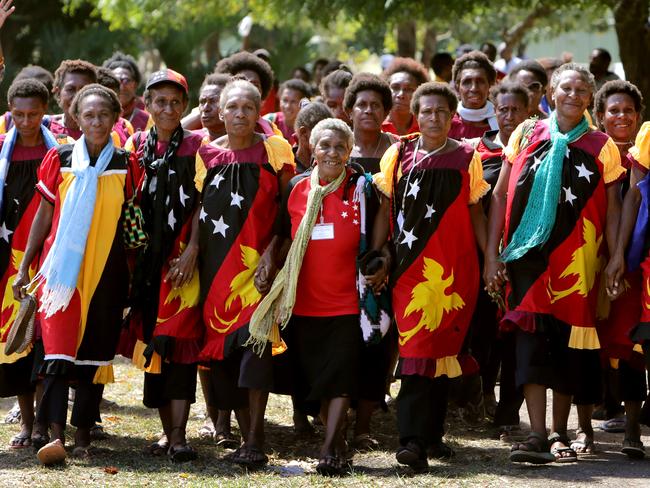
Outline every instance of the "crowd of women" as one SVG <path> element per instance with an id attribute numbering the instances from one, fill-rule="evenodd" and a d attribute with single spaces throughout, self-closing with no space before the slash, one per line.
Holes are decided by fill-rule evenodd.
<path id="1" fill-rule="evenodd" d="M 143 404 L 159 411 L 163 434 L 147 451 L 180 463 L 197 458 L 185 431 L 199 376 L 209 418 L 201 432 L 232 451 L 226 459 L 251 468 L 266 465 L 264 419 L 269 392 L 292 396 L 295 431 L 310 432 L 309 416 L 318 417 L 326 429 L 316 471 L 328 475 L 343 473 L 353 461 L 347 439 L 348 411 L 354 411 L 352 449 L 368 450 L 380 447 L 370 430 L 373 413 L 383 406 L 393 374 L 401 381 L 396 403 L 399 440 L 396 461 L 422 472 L 429 458 L 449 458 L 455 453 L 443 440 L 448 404 L 491 418 L 505 441 L 512 440 L 511 462 L 571 462 L 594 449 L 593 405 L 606 405 L 612 418 L 624 402 L 626 419 L 621 451 L 634 459 L 644 457 L 640 426 L 645 421 L 646 369 L 650 358 L 648 228 L 650 125 L 642 125 L 643 99 L 638 89 L 627 81 L 608 81 L 598 91 L 589 69 L 573 63 L 522 61 L 504 78 L 484 53 L 472 50 L 455 60 L 449 81 L 430 81 L 427 69 L 413 59 L 395 58 L 381 75 L 353 73 L 339 63 L 315 63 L 321 71 L 316 87 L 298 76 L 276 87 L 266 51 L 236 53 L 218 62 L 201 86 L 198 107 L 188 111 L 189 90 L 185 76 L 169 68 L 149 75 L 142 99 L 136 93 L 142 77 L 134 59 L 118 52 L 99 67 L 82 60 L 63 60 L 53 76 L 37 65 L 23 68 L 7 89 L 8 110 L 0 123 L 0 244 L 2 305 L 0 327 L 0 397 L 17 397 L 22 428 L 10 441 L 11 449 L 33 447 L 44 465 L 64 461 L 69 398 L 73 398 L 74 456 L 92 456 L 91 440 L 101 434 L 100 404 L 105 385 L 113 380 L 112 360 L 120 353 L 144 371 Z M 34 338 L 20 354 L 3 350 L 13 327 L 22 327 L 31 296 L 37 301 Z M 572 401 L 577 407 L 580 425 L 575 439 L 568 439 L 567 423 Z M 526 401 L 531 431 L 519 437 L 519 410 Z M 553 389 L 553 424 L 546 426 L 546 390 Z M 234 410 L 242 438 L 232 435 L 230 420 Z M 51 94 L 61 114 L 48 115 Z M 499 402 L 494 396 L 499 373 Z"/>

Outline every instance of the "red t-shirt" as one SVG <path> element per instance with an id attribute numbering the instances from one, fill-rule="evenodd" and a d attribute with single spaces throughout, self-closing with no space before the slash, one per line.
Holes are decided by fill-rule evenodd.
<path id="1" fill-rule="evenodd" d="M 391 120 L 387 117 L 382 124 L 381 128 L 382 132 L 390 133 L 399 136 L 419 132 L 419 128 L 416 117 L 412 116 L 411 120 L 411 124 L 406 133 L 404 134 L 399 134 L 396 128 Z"/>
<path id="2" fill-rule="evenodd" d="M 337 191 L 324 197 L 322 208 L 322 222 L 333 225 L 333 238 L 318 240 L 310 239 L 303 260 L 298 282 L 296 300 L 293 311 L 294 315 L 311 316 L 333 316 L 359 314 L 358 294 L 356 284 L 356 259 L 359 251 L 360 239 L 360 215 L 359 204 L 352 201 L 354 186 L 348 190 L 348 199 L 344 199 L 344 189 L 349 179 L 349 175 Z M 293 238 L 305 213 L 308 194 L 311 187 L 310 178 L 306 177 L 297 183 L 292 190 L 287 203 L 287 209 Z M 315 225 L 321 222 L 320 212 Z"/>

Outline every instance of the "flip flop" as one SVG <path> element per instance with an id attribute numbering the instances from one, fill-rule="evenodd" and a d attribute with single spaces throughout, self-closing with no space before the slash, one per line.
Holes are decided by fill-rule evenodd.
<path id="1" fill-rule="evenodd" d="M 341 460 L 337 457 L 332 455 L 327 455 L 320 459 L 317 465 L 316 470 L 318 474 L 325 476 L 337 476 L 343 473 L 343 464 Z"/>
<path id="2" fill-rule="evenodd" d="M 198 434 L 200 439 L 216 439 L 216 435 L 217 435 L 214 428 L 209 424 L 205 424 L 199 429 Z"/>
<path id="3" fill-rule="evenodd" d="M 235 452 L 237 454 L 230 459 L 233 463 L 252 469 L 258 469 L 264 467 L 268 462 L 268 456 L 260 449 L 254 446 L 250 447 L 244 446 Z"/>
<path id="4" fill-rule="evenodd" d="M 217 446 L 226 449 L 236 449 L 241 445 L 240 441 L 236 437 L 231 434 L 221 432 L 213 436 Z"/>
<path id="5" fill-rule="evenodd" d="M 631 459 L 643 459 L 645 456 L 645 449 L 643 444 L 641 441 L 637 441 L 626 439 L 623 442 L 621 452 L 627 455 Z"/>
<path id="6" fill-rule="evenodd" d="M 17 449 L 15 450 L 31 447 L 32 443 L 31 435 L 17 434 L 11 438 L 9 445 L 10 449 Z"/>
<path id="7" fill-rule="evenodd" d="M 196 451 L 192 447 L 187 444 L 176 447 L 170 447 L 168 454 L 170 460 L 174 463 L 182 463 L 192 461 L 197 459 L 198 455 Z"/>
<path id="8" fill-rule="evenodd" d="M 579 439 L 577 438 L 571 442 L 570 447 L 572 449 L 578 454 L 593 454 L 595 450 L 595 445 L 594 440 L 587 437 L 581 429 L 576 430 L 576 436 L 585 436 L 584 439 Z"/>
<path id="9" fill-rule="evenodd" d="M 169 448 L 169 443 L 167 442 L 162 443 L 158 441 L 149 445 L 145 450 L 149 454 L 156 456 L 163 456 L 168 452 Z"/>
<path id="10" fill-rule="evenodd" d="M 55 440 L 47 444 L 38 450 L 37 457 L 40 462 L 44 465 L 51 465 L 61 463 L 65 461 L 66 457 L 66 452 L 64 447 L 62 443 L 59 439 L 55 439 Z"/>
<path id="11" fill-rule="evenodd" d="M 513 444 L 509 457 L 509 460 L 514 463 L 545 464 L 556 461 L 556 457 L 548 451 L 548 442 L 545 437 L 535 432 L 530 432 L 528 436 L 524 442 Z"/>
<path id="12" fill-rule="evenodd" d="M 600 429 L 606 432 L 611 433 L 624 433 L 626 426 L 626 420 L 625 416 L 620 418 L 613 418 L 608 420 L 600 425 Z"/>

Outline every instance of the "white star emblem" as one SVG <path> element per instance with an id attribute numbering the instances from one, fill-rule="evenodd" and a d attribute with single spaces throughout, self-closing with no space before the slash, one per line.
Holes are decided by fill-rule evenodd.
<path id="1" fill-rule="evenodd" d="M 407 194 L 407 196 L 412 196 L 417 199 L 417 195 L 420 189 L 418 180 L 414 180 L 410 185 L 410 188 Z"/>
<path id="2" fill-rule="evenodd" d="M 537 157 L 534 157 L 534 162 L 530 169 L 533 171 L 537 171 L 538 168 L 542 162 L 542 160 Z"/>
<path id="3" fill-rule="evenodd" d="M 343 205 L 347 206 L 349 205 L 349 201 L 347 200 L 343 200 Z"/>
<path id="4" fill-rule="evenodd" d="M 174 216 L 173 210 L 172 209 L 169 213 L 168 218 L 168 225 L 173 229 L 175 225 L 176 221 L 175 217 Z"/>
<path id="5" fill-rule="evenodd" d="M 170 168 L 168 174 L 170 176 L 176 174 L 175 170 L 174 170 Z"/>
<path id="6" fill-rule="evenodd" d="M 359 207 L 357 204 L 354 204 L 353 207 L 354 211 L 358 211 Z"/>
<path id="7" fill-rule="evenodd" d="M 583 162 L 580 166 L 575 166 L 578 172 L 578 178 L 582 177 L 586 179 L 589 183 L 590 181 L 590 177 L 593 173 L 594 172 L 589 171 L 584 164 Z"/>
<path id="8" fill-rule="evenodd" d="M 404 237 L 400 244 L 405 244 L 407 245 L 410 250 L 412 246 L 412 243 L 418 239 L 413 233 L 414 232 L 410 231 L 404 230 Z"/>
<path id="9" fill-rule="evenodd" d="M 425 217 L 426 219 L 430 219 L 432 216 L 436 211 L 433 207 L 433 205 L 428 205 L 428 204 L 426 205 L 427 211 Z"/>
<path id="10" fill-rule="evenodd" d="M 205 222 L 205 218 L 209 215 L 205 211 L 203 207 L 201 207 L 200 212 L 200 217 L 199 217 L 201 221 Z"/>
<path id="11" fill-rule="evenodd" d="M 14 201 L 16 205 L 20 205 L 20 203 L 18 199 L 16 198 L 14 198 Z"/>
<path id="12" fill-rule="evenodd" d="M 341 213 L 341 215 L 343 218 L 347 218 L 348 217 L 348 213 L 344 211 L 344 212 Z"/>
<path id="13" fill-rule="evenodd" d="M 6 223 L 3 222 L 2 226 L 0 228 L 0 238 L 4 239 L 7 243 L 9 242 L 9 238 L 12 233 L 13 235 L 13 231 L 9 230 L 6 226 Z"/>
<path id="14" fill-rule="evenodd" d="M 239 192 L 232 193 L 231 191 L 231 206 L 236 206 L 240 208 L 241 210 L 241 202 L 244 198 L 237 193 Z"/>
<path id="15" fill-rule="evenodd" d="M 567 202 L 573 205 L 573 201 L 578 198 L 572 193 L 571 187 L 563 187 L 563 191 L 565 192 L 565 202 Z"/>
<path id="16" fill-rule="evenodd" d="M 359 221 L 355 219 L 354 221 L 353 219 L 353 224 L 356 225 L 360 224 L 359 223 Z"/>
<path id="17" fill-rule="evenodd" d="M 220 184 L 225 178 L 219 174 L 217 174 L 213 179 L 210 184 L 209 186 L 213 186 L 217 189 L 219 188 Z"/>
<path id="18" fill-rule="evenodd" d="M 211 219 L 214 226 L 215 227 L 213 233 L 214 234 L 220 233 L 223 237 L 226 237 L 226 230 L 230 227 L 223 221 L 223 217 L 221 217 L 217 220 Z"/>
<path id="19" fill-rule="evenodd" d="M 185 206 L 185 203 L 190 197 L 184 193 L 183 186 L 181 185 L 179 189 L 179 195 L 182 206 Z"/>

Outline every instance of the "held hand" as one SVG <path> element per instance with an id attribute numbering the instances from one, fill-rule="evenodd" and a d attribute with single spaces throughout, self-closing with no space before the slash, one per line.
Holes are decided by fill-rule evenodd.
<path id="1" fill-rule="evenodd" d="M 195 271 L 198 252 L 198 248 L 195 246 L 188 246 L 183 252 L 179 258 L 173 259 L 170 262 L 170 268 L 164 279 L 165 283 L 171 279 L 173 288 L 180 288 L 189 283 L 192 279 Z"/>
<path id="2" fill-rule="evenodd" d="M 609 263 L 605 269 L 606 289 L 609 299 L 614 300 L 619 297 L 624 290 L 623 280 L 622 279 L 625 268 L 625 264 L 623 256 L 618 253 L 611 257 Z"/>
<path id="3" fill-rule="evenodd" d="M 13 0 L 0 0 L 0 30 L 4 24 L 6 20 L 15 10 L 15 6 L 12 6 Z"/>
<path id="4" fill-rule="evenodd" d="M 382 264 L 379 268 L 374 274 L 370 275 L 364 275 L 368 285 L 370 285 L 372 289 L 374 294 L 379 294 L 387 285 L 387 280 L 389 271 L 389 267 L 388 260 L 384 257 L 380 257 L 382 258 L 378 258 Z"/>
<path id="5" fill-rule="evenodd" d="M 264 296 L 269 292 L 276 274 L 277 269 L 271 255 L 271 253 L 265 252 L 260 259 L 254 275 L 254 285 L 259 293 Z"/>
<path id="6" fill-rule="evenodd" d="M 488 258 L 485 262 L 483 279 L 486 285 L 486 290 L 490 293 L 500 293 L 508 280 L 507 274 L 504 263 L 497 260 Z"/>
<path id="7" fill-rule="evenodd" d="M 29 281 L 28 273 L 20 269 L 17 274 L 12 285 L 12 289 L 14 297 L 17 301 L 23 299 L 27 295 L 27 291 L 25 287 L 29 284 L 30 280 Z"/>

